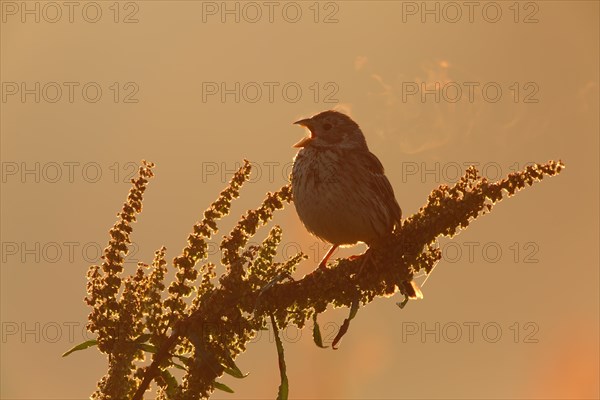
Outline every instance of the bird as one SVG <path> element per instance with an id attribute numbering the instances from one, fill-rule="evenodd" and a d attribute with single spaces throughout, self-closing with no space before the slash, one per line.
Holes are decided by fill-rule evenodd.
<path id="1" fill-rule="evenodd" d="M 299 218 L 307 230 L 316 237 L 330 244 L 330 248 L 319 264 L 319 268 L 327 268 L 327 262 L 335 250 L 340 246 L 347 246 L 362 242 L 371 248 L 378 245 L 395 230 L 401 227 L 402 211 L 396 199 L 393 188 L 385 174 L 383 164 L 369 149 L 364 135 L 358 124 L 349 116 L 341 112 L 333 110 L 326 110 L 308 118 L 299 120 L 293 123 L 307 128 L 310 134 L 292 146 L 299 150 L 294 158 L 291 176 L 292 198 Z"/>

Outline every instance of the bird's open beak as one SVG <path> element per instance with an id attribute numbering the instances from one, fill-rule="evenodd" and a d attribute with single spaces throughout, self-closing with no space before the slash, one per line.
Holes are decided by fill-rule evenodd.
<path id="1" fill-rule="evenodd" d="M 311 133 L 310 136 L 304 138 L 295 144 L 292 146 L 296 148 L 301 148 L 306 146 L 307 145 L 313 140 L 314 136 L 313 131 L 312 133 L 311 122 L 312 122 L 310 118 L 306 119 L 302 119 L 293 123 L 304 127 L 305 127 L 309 129 Z"/>
<path id="2" fill-rule="evenodd" d="M 308 118 L 306 119 L 299 120 L 293 123 L 294 124 L 300 125 L 305 127 L 309 127 L 310 124 L 312 119 Z"/>

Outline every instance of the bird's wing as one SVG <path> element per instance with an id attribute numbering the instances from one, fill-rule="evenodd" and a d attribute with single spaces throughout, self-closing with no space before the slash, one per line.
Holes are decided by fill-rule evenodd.
<path id="1" fill-rule="evenodd" d="M 395 197 L 393 189 L 389 181 L 384 173 L 384 167 L 378 158 L 372 152 L 366 151 L 368 152 L 361 152 L 362 161 L 367 170 L 372 174 L 373 178 L 370 182 L 371 188 L 378 194 L 380 199 L 384 202 L 386 207 L 389 211 L 395 224 L 400 226 L 401 216 L 402 216 L 401 209 Z"/>

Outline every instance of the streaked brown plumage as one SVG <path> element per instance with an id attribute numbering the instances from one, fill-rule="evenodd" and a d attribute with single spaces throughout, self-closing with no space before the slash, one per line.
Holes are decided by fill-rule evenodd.
<path id="1" fill-rule="evenodd" d="M 300 219 L 309 232 L 321 239 L 332 244 L 332 247 L 319 266 L 324 267 L 331 253 L 340 245 L 351 245 L 361 241 L 372 247 L 401 224 L 401 210 L 395 198 L 392 187 L 385 175 L 383 166 L 376 156 L 369 151 L 365 138 L 359 126 L 348 116 L 340 112 L 329 110 L 295 123 L 310 129 L 310 136 L 303 139 L 295 145 L 299 150 L 294 160 L 291 180 L 294 203 Z"/>

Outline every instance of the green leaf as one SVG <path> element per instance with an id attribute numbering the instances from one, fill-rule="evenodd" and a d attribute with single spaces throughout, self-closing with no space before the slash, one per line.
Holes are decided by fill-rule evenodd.
<path id="1" fill-rule="evenodd" d="M 161 374 L 162 379 L 163 378 L 167 385 L 166 391 L 168 398 L 173 398 L 176 394 L 178 386 L 178 383 L 176 379 L 169 371 L 165 370 L 161 370 L 160 374 Z"/>
<path id="2" fill-rule="evenodd" d="M 143 340 L 142 335 L 135 340 L 136 346 L 137 348 L 150 353 L 157 353 L 158 350 L 157 347 L 151 344 L 147 343 L 136 343 L 139 341 Z M 178 355 L 173 355 L 173 356 L 178 358 L 179 359 L 187 365 L 191 357 L 187 357 Z M 176 368 L 181 369 L 187 371 L 187 370 L 188 369 L 183 366 L 173 362 L 173 364 Z"/>
<path id="3" fill-rule="evenodd" d="M 176 355 L 172 355 L 177 358 L 181 361 L 186 365 L 188 365 L 192 362 L 192 358 L 190 357 L 174 354 Z"/>
<path id="4" fill-rule="evenodd" d="M 136 347 L 147 352 L 154 353 L 158 352 L 156 346 L 150 344 L 144 343 L 138 343 Z"/>
<path id="5" fill-rule="evenodd" d="M 216 389 L 229 393 L 234 393 L 234 392 L 231 388 L 224 384 L 215 381 L 214 384 L 215 389 Z"/>
<path id="6" fill-rule="evenodd" d="M 240 379 L 246 378 L 249 374 L 250 373 L 243 374 L 240 369 L 236 366 L 233 367 L 235 368 L 232 368 L 224 367 L 224 372 L 233 377 Z"/>
<path id="7" fill-rule="evenodd" d="M 317 321 L 317 315 L 319 315 L 315 312 L 313 316 L 313 324 L 314 322 L 313 329 L 313 339 L 316 345 L 321 348 L 326 348 L 329 346 L 325 346 L 323 345 L 322 336 L 320 330 L 320 328 Z"/>
<path id="8" fill-rule="evenodd" d="M 342 338 L 348 330 L 349 326 L 350 319 L 346 318 L 344 321 L 332 343 L 332 349 L 336 350 L 338 349 L 337 345 Z"/>
<path id="9" fill-rule="evenodd" d="M 65 357 L 76 351 L 83 350 L 93 346 L 96 346 L 98 343 L 98 341 L 94 339 L 95 340 L 89 340 L 82 343 L 72 348 L 63 354 L 62 357 Z"/>
<path id="10" fill-rule="evenodd" d="M 337 334 L 332 343 L 332 349 L 336 350 L 338 349 L 337 345 L 342 338 L 346 333 L 349 327 L 350 322 L 356 315 L 358 311 L 359 307 L 359 301 L 360 300 L 356 299 L 352 302 L 349 317 L 344 320 L 343 324 Z"/>
<path id="11" fill-rule="evenodd" d="M 143 334 L 134 340 L 135 343 L 144 343 L 148 341 L 151 337 L 153 335 L 149 334 Z"/>
<path id="12" fill-rule="evenodd" d="M 403 301 L 401 302 L 397 302 L 396 305 L 401 309 L 403 309 L 405 307 L 409 300 L 409 298 L 406 294 L 405 297 Z"/>
<path id="13" fill-rule="evenodd" d="M 351 320 L 355 317 L 358 311 L 359 307 L 359 300 L 357 299 L 355 299 L 352 304 L 351 306 L 349 318 L 347 319 Z"/>
<path id="14" fill-rule="evenodd" d="M 226 364 L 222 365 L 225 373 L 239 379 L 243 379 L 249 375 L 249 373 L 244 374 L 237 366 L 232 358 L 227 355 L 226 356 L 226 361 L 225 359 Z"/>
<path id="15" fill-rule="evenodd" d="M 186 370 L 188 369 L 183 366 L 174 362 L 173 361 L 173 365 L 176 369 L 177 368 L 181 370 L 188 371 Z"/>
<path id="16" fill-rule="evenodd" d="M 284 351 L 282 343 L 280 339 L 276 322 L 274 316 L 271 314 L 270 316 L 273 328 L 277 350 L 278 356 L 278 361 L 280 373 L 281 383 L 278 391 L 277 400 L 288 400 L 288 393 L 289 389 L 288 380 L 286 372 L 286 366 L 284 356 Z"/>

